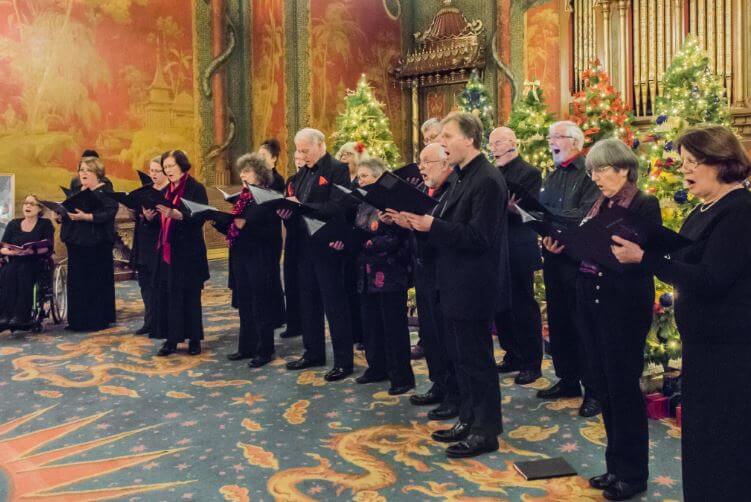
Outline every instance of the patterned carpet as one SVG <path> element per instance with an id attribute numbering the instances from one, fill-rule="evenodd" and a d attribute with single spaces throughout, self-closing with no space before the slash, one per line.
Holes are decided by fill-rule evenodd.
<path id="1" fill-rule="evenodd" d="M 385 384 L 355 385 L 352 379 L 330 385 L 321 378 L 326 369 L 290 373 L 283 368 L 284 360 L 300 353 L 301 339 L 281 340 L 277 348 L 278 359 L 265 368 L 250 371 L 243 362 L 231 363 L 223 356 L 234 350 L 238 318 L 228 304 L 225 261 L 212 262 L 212 279 L 203 296 L 207 341 L 202 356 L 153 357 L 159 343 L 132 333 L 140 324 L 141 305 L 135 281 L 117 285 L 119 323 L 115 328 L 91 334 L 70 334 L 52 326 L 42 335 L 0 335 L 0 500 L 53 502 L 103 500 L 174 501 L 433 500 L 460 501 L 520 500 L 527 501 L 602 501 L 600 493 L 588 488 L 586 478 L 604 472 L 604 428 L 599 420 L 577 417 L 578 398 L 553 402 L 536 400 L 533 390 L 548 386 L 553 376 L 549 359 L 545 361 L 544 378 L 527 388 L 513 385 L 511 378 L 502 378 L 505 432 L 500 452 L 475 460 L 449 461 L 442 453 L 444 446 L 430 440 L 430 431 L 446 425 L 425 420 L 427 409 L 408 405 L 407 396 L 388 397 Z M 679 430 L 672 421 L 650 422 L 650 482 L 648 495 L 640 500 L 680 500 Z M 527 482 L 513 470 L 512 461 L 563 455 L 582 476 Z M 420 388 L 426 389 L 427 373 L 423 361 L 414 365 Z M 365 364 L 361 354 L 356 361 L 356 376 Z"/>

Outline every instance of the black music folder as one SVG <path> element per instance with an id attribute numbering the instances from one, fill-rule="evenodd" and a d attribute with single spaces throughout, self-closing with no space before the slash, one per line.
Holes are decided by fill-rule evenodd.
<path id="1" fill-rule="evenodd" d="M 66 199 L 72 196 L 75 192 L 74 190 L 61 186 L 59 186 L 61 190 L 64 194 L 66 198 Z"/>
<path id="2" fill-rule="evenodd" d="M 429 213 L 439 202 L 391 172 L 386 172 L 372 184 L 355 190 L 351 195 L 364 201 L 382 211 L 389 209 L 423 215 Z M 347 191 L 345 187 L 337 186 L 340 190 Z"/>
<path id="3" fill-rule="evenodd" d="M 233 214 L 218 210 L 218 209 L 212 206 L 199 203 L 182 198 L 182 202 L 191 217 L 200 218 L 213 221 L 221 226 L 229 226 L 235 218 Z"/>
<path id="4" fill-rule="evenodd" d="M 539 202 L 538 197 L 531 194 L 521 185 L 507 180 L 506 183 L 509 190 L 520 201 L 516 204 L 527 212 L 544 214 L 545 216 L 550 214 L 549 210 Z"/>
<path id="5" fill-rule="evenodd" d="M 645 250 L 665 254 L 671 253 L 691 244 L 691 240 L 663 226 L 646 222 L 639 216 L 625 208 L 617 206 L 604 210 L 599 214 L 578 227 L 570 228 L 567 234 L 566 251 L 580 259 L 590 261 L 612 270 L 621 271 L 624 265 L 617 261 L 610 247 L 615 244 L 611 238 L 615 235 L 638 244 Z"/>
<path id="6" fill-rule="evenodd" d="M 343 220 L 336 219 L 327 222 L 306 216 L 302 216 L 305 227 L 312 240 L 316 242 L 319 246 L 328 248 L 331 242 L 342 241 L 345 246 L 341 253 L 351 254 L 359 252 L 364 242 L 369 238 L 371 234 Z M 339 252 L 332 249 L 330 250 L 334 252 Z"/>
<path id="7" fill-rule="evenodd" d="M 286 198 L 282 193 L 268 189 L 250 185 L 249 188 L 254 200 L 257 204 L 265 206 L 275 210 L 288 209 L 297 214 L 313 216 L 317 215 L 317 210 L 302 203 L 295 202 Z"/>
<path id="8" fill-rule="evenodd" d="M 231 204 L 234 204 L 240 196 L 242 192 L 238 192 L 231 194 L 221 189 L 222 188 L 215 187 L 222 195 L 225 201 Z"/>
<path id="9" fill-rule="evenodd" d="M 40 201 L 42 205 L 47 207 L 58 214 L 62 215 L 79 210 L 85 213 L 91 213 L 102 208 L 103 204 L 98 195 L 87 189 L 83 189 L 69 197 L 61 203 L 50 201 Z"/>
<path id="10" fill-rule="evenodd" d="M 566 460 L 560 457 L 555 458 L 515 462 L 514 465 L 515 470 L 524 477 L 524 479 L 529 481 L 536 480 L 578 475 L 576 470 L 571 467 Z"/>
<path id="11" fill-rule="evenodd" d="M 423 179 L 421 174 L 417 163 L 411 163 L 397 169 L 393 171 L 393 175 L 394 174 L 407 182 L 412 185 L 417 187 L 423 183 Z"/>
<path id="12" fill-rule="evenodd" d="M 137 173 L 142 186 L 146 186 L 154 184 L 153 183 L 153 181 L 149 175 L 143 171 L 137 170 Z"/>
<path id="13" fill-rule="evenodd" d="M 146 209 L 154 209 L 158 205 L 163 205 L 170 208 L 176 208 L 171 202 L 167 200 L 162 192 L 154 188 L 153 185 L 146 185 L 130 192 L 104 192 L 105 195 L 124 205 L 131 210 L 139 211 L 142 207 Z"/>
<path id="14" fill-rule="evenodd" d="M 516 206 L 523 223 L 531 227 L 536 233 L 542 237 L 550 237 L 558 241 L 563 244 L 567 244 L 566 226 L 560 223 L 554 221 L 548 217 L 548 213 L 533 212 L 527 212 L 517 204 Z"/>

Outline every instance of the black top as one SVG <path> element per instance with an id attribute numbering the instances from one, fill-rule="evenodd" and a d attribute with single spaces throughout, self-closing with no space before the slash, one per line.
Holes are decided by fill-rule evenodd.
<path id="1" fill-rule="evenodd" d="M 499 170 L 490 164 L 484 154 L 479 154 L 462 169 L 455 167 L 454 177 L 445 197 L 445 203 L 439 204 L 433 213 L 435 218 L 427 237 L 436 248 L 436 281 L 444 314 L 448 319 L 479 320 L 490 320 L 497 310 L 503 310 L 500 300 L 508 300 L 508 294 L 501 294 L 508 284 L 507 227 L 507 186 Z"/>
<path id="2" fill-rule="evenodd" d="M 241 257 L 249 257 L 262 252 L 268 252 L 273 256 L 281 239 L 281 230 L 280 219 L 274 210 L 264 206 L 260 206 L 251 201 L 246 206 L 242 214 L 238 217 L 246 220 L 245 226 L 239 230 L 239 234 L 233 242 L 232 249 Z"/>
<path id="3" fill-rule="evenodd" d="M 52 252 L 52 246 L 54 246 L 54 228 L 50 220 L 45 218 L 39 217 L 36 224 L 30 232 L 23 231 L 21 227 L 22 218 L 12 219 L 7 225 L 2 237 L 2 242 L 18 246 L 31 242 L 38 242 L 46 239 L 50 241 L 50 252 Z M 26 256 L 6 256 L 12 261 L 34 258 L 34 255 Z"/>
<path id="4" fill-rule="evenodd" d="M 553 215 L 555 220 L 568 225 L 578 225 L 600 195 L 599 189 L 586 173 L 584 156 L 580 156 L 565 167 L 558 165 L 545 179 L 540 194 L 539 200 Z"/>
<path id="5" fill-rule="evenodd" d="M 744 189 L 738 189 L 729 193 L 705 211 L 700 206 L 694 209 L 685 220 L 679 234 L 696 241 L 676 254 L 664 257 L 647 252 L 644 257 L 644 262 L 660 280 L 672 284 L 676 290 L 675 301 L 675 313 L 677 325 L 684 342 L 704 344 L 748 343 L 751 323 L 751 193 Z"/>
<path id="6" fill-rule="evenodd" d="M 435 246 L 428 241 L 428 234 L 420 232 L 413 232 L 415 240 L 415 256 L 419 264 L 426 273 L 435 274 L 435 269 L 436 251 Z M 436 189 L 431 196 L 439 200 L 439 203 L 431 214 L 438 214 L 445 204 L 446 200 L 445 194 L 449 191 L 452 180 L 455 176 L 451 174 L 441 186 Z M 422 189 L 429 194 L 429 188 L 423 185 Z"/>
<path id="7" fill-rule="evenodd" d="M 158 212 L 151 221 L 147 220 L 140 210 L 136 213 L 133 242 L 133 248 L 131 256 L 131 264 L 134 266 L 144 266 L 153 265 L 159 235 L 161 226 L 161 219 Z"/>
<path id="8" fill-rule="evenodd" d="M 268 188 L 278 192 L 283 193 L 286 185 L 284 177 L 277 171 L 276 167 L 272 167 L 272 182 Z"/>
<path id="9" fill-rule="evenodd" d="M 113 199 L 103 194 L 106 190 L 111 192 L 111 188 L 104 184 L 92 192 L 98 197 L 102 203 L 101 209 L 97 210 L 92 213 L 93 217 L 93 221 L 72 221 L 67 215 L 63 217 L 61 229 L 61 240 L 67 244 L 72 244 L 82 246 L 91 246 L 99 244 L 103 242 L 113 243 L 115 239 L 115 231 L 114 222 L 118 209 L 118 203 Z"/>
<path id="10" fill-rule="evenodd" d="M 536 270 L 540 268 L 541 264 L 540 248 L 537 235 L 531 227 L 523 224 L 520 216 L 512 211 L 508 211 L 509 236 L 508 234 L 510 261 L 513 268 L 522 268 L 526 270 Z M 542 183 L 541 171 L 518 156 L 504 166 L 499 168 L 506 181 L 515 183 L 521 186 L 532 196 L 539 199 L 539 194 Z"/>

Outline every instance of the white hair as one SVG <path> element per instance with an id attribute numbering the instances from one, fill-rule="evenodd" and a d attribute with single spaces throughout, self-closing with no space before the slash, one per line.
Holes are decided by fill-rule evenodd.
<path id="1" fill-rule="evenodd" d="M 325 135 L 319 130 L 312 128 L 303 128 L 296 133 L 294 140 L 296 142 L 299 140 L 307 140 L 319 144 L 325 145 Z"/>
<path id="2" fill-rule="evenodd" d="M 549 133 L 552 133 L 553 129 L 557 127 L 561 127 L 565 128 L 566 135 L 572 137 L 577 146 L 580 150 L 583 148 L 585 139 L 584 134 L 580 127 L 575 123 L 571 121 L 566 120 L 556 122 L 550 125 L 549 129 Z"/>
<path id="3" fill-rule="evenodd" d="M 429 118 L 422 124 L 420 129 L 423 134 L 424 135 L 426 131 L 433 127 L 441 127 L 441 123 L 439 119 L 434 117 L 430 117 L 432 118 Z"/>
<path id="4" fill-rule="evenodd" d="M 431 148 L 433 149 L 437 149 L 438 157 L 439 159 L 444 161 L 448 159 L 448 155 L 445 149 L 440 144 L 436 143 L 432 143 L 427 145 L 423 148 L 423 151 L 427 150 Z"/>

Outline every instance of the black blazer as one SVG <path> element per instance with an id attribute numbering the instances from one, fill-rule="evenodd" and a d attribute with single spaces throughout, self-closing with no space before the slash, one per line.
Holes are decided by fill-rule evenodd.
<path id="1" fill-rule="evenodd" d="M 183 208 L 183 221 L 173 220 L 170 225 L 171 263 L 169 280 L 172 288 L 189 287 L 202 287 L 204 282 L 209 279 L 209 273 L 207 253 L 202 226 L 205 220 L 199 217 L 191 218 Z M 209 204 L 205 186 L 190 176 L 186 182 L 183 198 L 202 204 Z M 161 260 L 161 249 L 156 254 L 156 259 Z M 162 191 L 166 194 L 167 188 Z"/>
<path id="2" fill-rule="evenodd" d="M 102 205 L 101 209 L 93 212 L 93 221 L 73 221 L 67 215 L 62 218 L 61 231 L 61 239 L 64 243 L 82 246 L 93 246 L 104 242 L 109 243 L 114 243 L 116 236 L 114 222 L 118 209 L 118 203 L 110 197 L 103 194 L 103 192 L 111 192 L 111 186 L 106 184 L 92 191 L 101 201 Z"/>
<path id="3" fill-rule="evenodd" d="M 540 247 L 537 234 L 527 225 L 523 224 L 520 215 L 508 210 L 508 230 L 509 258 L 512 269 L 522 271 L 532 271 L 540 269 L 542 264 Z M 541 171 L 519 157 L 517 157 L 499 169 L 505 180 L 521 185 L 527 192 L 535 198 L 539 198 L 539 193 L 542 183 Z"/>
<path id="4" fill-rule="evenodd" d="M 449 319 L 472 320 L 491 320 L 496 311 L 505 309 L 509 300 L 507 222 L 507 186 L 498 169 L 491 165 L 483 154 L 479 154 L 461 170 L 455 167 L 451 187 L 446 194 L 445 204 L 440 204 L 434 212 L 435 219 L 428 234 L 429 242 L 436 246 L 437 286 L 444 315 Z"/>

